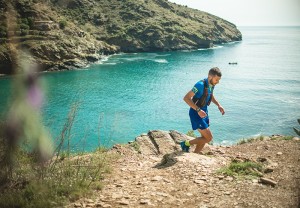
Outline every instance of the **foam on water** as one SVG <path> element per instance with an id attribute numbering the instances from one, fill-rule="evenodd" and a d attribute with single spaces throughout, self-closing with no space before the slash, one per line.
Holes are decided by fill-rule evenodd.
<path id="1" fill-rule="evenodd" d="M 204 48 L 196 49 L 200 51 L 205 50 L 211 50 L 223 48 L 225 46 L 219 45 L 214 45 L 213 47 L 209 48 Z"/>
<path id="2" fill-rule="evenodd" d="M 155 59 L 152 61 L 159 63 L 167 63 L 169 62 L 165 59 Z"/>

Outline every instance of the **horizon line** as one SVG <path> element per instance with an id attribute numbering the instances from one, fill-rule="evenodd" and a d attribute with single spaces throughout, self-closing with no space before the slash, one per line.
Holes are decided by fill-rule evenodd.
<path id="1" fill-rule="evenodd" d="M 300 27 L 300 25 L 235 25 L 238 27 Z"/>

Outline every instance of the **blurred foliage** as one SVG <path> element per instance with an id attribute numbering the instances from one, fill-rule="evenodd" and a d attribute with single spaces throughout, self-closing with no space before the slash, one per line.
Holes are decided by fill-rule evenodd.
<path id="1" fill-rule="evenodd" d="M 294 130 L 297 135 L 300 136 L 300 130 L 294 127 L 293 128 Z M 297 120 L 300 126 L 300 119 L 297 119 Z"/>
<path id="2" fill-rule="evenodd" d="M 26 45 L 26 41 L 15 36 L 10 36 L 8 41 L 4 44 L 0 46 L 11 53 L 12 63 L 14 75 L 12 77 L 11 97 L 8 106 L 8 110 L 0 121 L 0 207 L 60 207 L 68 200 L 75 200 L 86 193 L 91 191 L 94 186 L 97 189 L 102 188 L 100 183 L 103 178 L 104 174 L 110 172 L 107 163 L 110 163 L 110 155 L 105 152 L 97 152 L 92 155 L 88 154 L 82 154 L 72 155 L 69 147 L 66 151 L 62 151 L 62 144 L 70 144 L 70 133 L 77 110 L 76 105 L 71 110 L 65 125 L 62 130 L 59 145 L 54 152 L 53 141 L 47 129 L 43 124 L 41 109 L 44 101 L 44 84 L 40 78 L 40 66 L 34 63 L 30 52 L 18 46 L 21 40 Z M 11 24 L 11 29 L 20 30 L 22 35 L 27 35 L 28 30 L 33 26 L 33 19 L 16 16 L 13 15 L 17 13 L 12 10 L 11 14 L 7 18 L 7 22 L 15 22 L 15 24 Z M 19 4 L 25 4 L 32 1 L 18 1 Z M 6 25 L 2 25 L 2 32 L 5 33 Z"/>
<path id="3" fill-rule="evenodd" d="M 194 131 L 195 130 L 189 130 L 186 135 L 188 135 L 188 136 L 196 138 L 197 137 Z"/>
<path id="4" fill-rule="evenodd" d="M 64 143 L 70 144 L 71 136 L 71 131 L 75 117 L 76 117 L 77 105 L 74 105 L 71 109 L 60 135 L 59 142 L 54 155 L 50 160 L 40 163 L 40 158 L 38 152 L 29 152 L 26 145 L 17 145 L 12 153 L 8 166 L 11 167 L 9 177 L 4 177 L 7 173 L 3 162 L 7 152 L 3 150 L 9 146 L 7 142 L 4 146 L 3 142 L 7 141 L 5 137 L 7 130 L 7 125 L 0 121 L 0 154 L 1 158 L 0 181 L 0 207 L 61 207 L 66 203 L 70 201 L 75 201 L 86 194 L 90 193 L 94 190 L 98 190 L 102 188 L 102 184 L 105 174 L 110 173 L 110 163 L 118 157 L 107 151 L 107 149 L 100 147 L 93 153 L 78 153 L 74 154 L 70 148 L 62 149 Z"/>

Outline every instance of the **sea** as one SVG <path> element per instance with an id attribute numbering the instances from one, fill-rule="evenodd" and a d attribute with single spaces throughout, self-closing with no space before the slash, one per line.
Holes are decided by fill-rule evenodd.
<path id="1" fill-rule="evenodd" d="M 73 151 L 93 151 L 99 146 L 111 147 L 115 144 L 125 144 L 133 140 L 138 136 L 152 130 L 176 130 L 183 133 L 191 133 L 191 126 L 188 113 L 190 107 L 182 100 L 186 93 L 192 89 L 195 83 L 207 77 L 209 69 L 213 67 L 219 67 L 223 74 L 221 81 L 215 88 L 214 93 L 216 98 L 225 109 L 223 117 L 214 103 L 209 106 L 210 128 L 214 134 L 213 144 L 220 145 L 232 145 L 243 139 L 276 134 L 285 135 L 296 135 L 292 127 L 300 127 L 297 121 L 300 117 L 300 27 L 238 27 L 243 36 L 244 40 L 215 46 L 209 49 L 187 50 L 171 52 L 136 53 L 124 53 L 108 56 L 97 63 L 78 70 L 42 73 L 40 77 L 44 84 L 44 104 L 42 108 L 43 123 L 51 134 L 53 139 L 59 138 L 73 106 L 77 106 L 74 121 L 71 127 L 69 137 Z M 8 108 L 11 98 L 14 76 L 1 76 L 0 81 L 0 114 L 3 119 Z M 199 136 L 198 132 L 194 131 L 195 136 Z"/>

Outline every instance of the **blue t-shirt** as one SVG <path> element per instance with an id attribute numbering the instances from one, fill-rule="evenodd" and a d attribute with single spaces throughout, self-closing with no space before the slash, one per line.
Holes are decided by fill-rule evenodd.
<path id="1" fill-rule="evenodd" d="M 200 98 L 203 95 L 204 91 L 204 82 L 201 80 L 197 82 L 192 89 L 192 93 L 193 92 L 196 94 L 194 95 L 196 98 Z M 204 79 L 204 80 L 209 87 L 208 87 L 208 95 L 206 99 L 206 105 L 202 108 L 201 109 L 205 111 L 206 113 L 207 111 L 207 104 L 210 98 L 213 91 L 214 86 L 209 86 L 210 85 L 208 83 L 208 79 Z"/>

